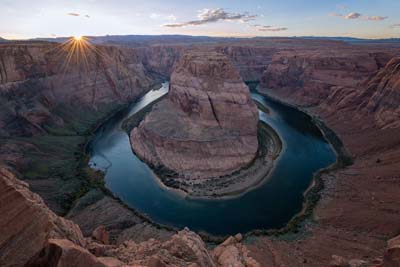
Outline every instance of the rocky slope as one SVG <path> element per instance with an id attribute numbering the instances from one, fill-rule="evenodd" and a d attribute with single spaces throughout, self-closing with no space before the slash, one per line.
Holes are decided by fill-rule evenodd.
<path id="1" fill-rule="evenodd" d="M 0 266 L 83 266 L 181 266 L 248 266 L 254 267 L 259 265 L 255 260 L 248 256 L 248 251 L 245 246 L 241 244 L 242 239 L 239 234 L 236 238 L 232 237 L 219 246 L 213 251 L 208 251 L 207 247 L 198 235 L 186 229 L 174 235 L 168 240 L 164 242 L 153 239 L 140 243 L 136 243 L 132 240 L 126 241 L 120 245 L 110 245 L 106 228 L 101 226 L 95 229 L 92 234 L 85 238 L 77 225 L 70 221 L 62 218 L 50 211 L 39 196 L 30 191 L 28 185 L 15 177 L 14 173 L 3 166 L 0 166 L 0 204 L 0 214 Z"/>
<path id="2" fill-rule="evenodd" d="M 176 173 L 180 176 L 194 178 L 209 178 L 229 174 L 243 167 L 254 159 L 258 146 L 257 133 L 258 111 L 250 96 L 249 91 L 236 71 L 225 56 L 215 53 L 198 53 L 185 54 L 178 63 L 171 77 L 170 90 L 168 98 L 155 105 L 150 113 L 138 127 L 131 131 L 131 141 L 133 149 L 139 156 L 157 168 L 164 167 Z"/>
<path id="3" fill-rule="evenodd" d="M 0 166 L 0 204 L 0 211 L 2 215 L 0 219 L 0 266 L 22 266 L 32 257 L 38 253 L 45 245 L 48 238 L 68 238 L 78 245 L 85 246 L 85 241 L 79 227 L 72 222 L 59 217 L 49 210 L 40 197 L 29 190 L 27 184 L 21 181 L 9 170 L 3 166 Z"/>

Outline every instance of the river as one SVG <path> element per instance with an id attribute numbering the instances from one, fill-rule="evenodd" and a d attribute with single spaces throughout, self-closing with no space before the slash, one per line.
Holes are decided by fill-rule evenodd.
<path id="1" fill-rule="evenodd" d="M 276 131 L 283 141 L 282 151 L 268 179 L 260 186 L 236 198 L 215 200 L 195 199 L 187 198 L 176 192 L 161 186 L 149 167 L 134 155 L 131 149 L 128 135 L 121 127 L 124 120 L 150 103 L 168 92 L 169 83 L 164 83 L 160 89 L 150 91 L 126 110 L 115 115 L 97 130 L 89 146 L 91 157 L 89 164 L 93 168 L 105 171 L 105 186 L 129 206 L 151 218 L 155 222 L 180 228 L 187 226 L 192 230 L 205 232 L 217 235 L 234 234 L 239 232 L 243 233 L 256 229 L 270 229 L 283 227 L 293 216 L 301 210 L 304 198 L 303 194 L 309 186 L 316 171 L 326 167 L 335 162 L 336 156 L 333 149 L 307 115 L 295 109 L 276 102 L 254 92 L 251 97 L 260 102 L 270 110 L 270 114 L 259 113 L 260 119 L 266 122 Z"/>

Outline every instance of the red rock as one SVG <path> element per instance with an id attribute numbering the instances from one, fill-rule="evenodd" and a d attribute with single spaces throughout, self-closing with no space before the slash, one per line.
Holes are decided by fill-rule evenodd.
<path id="1" fill-rule="evenodd" d="M 105 260 L 100 260 L 90 253 L 90 252 L 66 239 L 49 239 L 46 247 L 27 264 L 27 266 L 46 266 L 69 267 L 96 267 L 119 266 L 115 265 L 115 261 Z"/>
<path id="2" fill-rule="evenodd" d="M 388 245 L 384 255 L 383 262 L 380 266 L 381 267 L 395 267 L 400 266 L 400 236 L 398 236 L 388 241 Z"/>
<path id="3" fill-rule="evenodd" d="M 254 159 L 258 146 L 257 133 L 258 111 L 250 96 L 249 91 L 237 72 L 224 55 L 208 52 L 210 53 L 190 53 L 183 56 L 177 65 L 171 77 L 170 91 L 167 98 L 154 106 L 152 110 L 140 125 L 131 131 L 131 143 L 134 150 L 140 157 L 155 166 L 163 166 L 177 173 L 180 177 L 201 178 L 215 177 L 231 173 L 241 168 Z"/>
<path id="4" fill-rule="evenodd" d="M 103 244 L 108 245 L 109 243 L 109 234 L 104 226 L 100 225 L 102 226 L 99 226 L 93 231 L 92 236 L 93 239 L 102 243 Z"/>
<path id="5" fill-rule="evenodd" d="M 22 266 L 32 257 L 38 253 L 46 244 L 48 238 L 65 238 L 70 240 L 77 244 L 84 246 L 85 242 L 79 227 L 70 221 L 59 217 L 51 211 L 48 208 L 40 197 L 29 190 L 27 184 L 16 178 L 14 174 L 0 165 L 0 266 Z"/>

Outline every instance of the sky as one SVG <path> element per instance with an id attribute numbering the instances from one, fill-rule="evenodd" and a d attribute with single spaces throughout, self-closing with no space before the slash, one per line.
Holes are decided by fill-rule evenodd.
<path id="1" fill-rule="evenodd" d="M 11 39 L 23 39 L 41 37 L 88 36 L 138 34 L 144 35 L 173 34 L 248 37 L 257 36 L 340 36 L 366 38 L 400 38 L 400 0 L 264 0 L 222 0 L 216 1 L 204 0 L 200 1 L 180 0 L 69 0 L 0 0 L 0 37 Z"/>

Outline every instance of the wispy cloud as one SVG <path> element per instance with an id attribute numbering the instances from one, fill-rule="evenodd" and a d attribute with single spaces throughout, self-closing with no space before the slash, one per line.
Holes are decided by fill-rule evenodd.
<path id="1" fill-rule="evenodd" d="M 76 16 L 76 17 L 81 15 L 78 13 L 67 13 L 67 15 L 72 16 Z"/>
<path id="2" fill-rule="evenodd" d="M 255 24 L 250 26 L 255 27 L 257 31 L 264 32 L 274 32 L 285 31 L 289 29 L 286 27 L 274 27 L 269 25 L 265 25 Z"/>
<path id="3" fill-rule="evenodd" d="M 78 13 L 70 12 L 72 13 L 68 13 L 65 15 L 77 17 L 82 16 L 86 18 L 90 18 L 90 16 L 88 15 L 82 15 Z"/>
<path id="4" fill-rule="evenodd" d="M 344 19 L 350 20 L 361 19 L 371 21 L 382 21 L 388 18 L 387 16 L 364 16 L 360 13 L 356 12 L 352 12 L 347 14 L 333 13 L 329 14 L 330 16 L 335 17 L 340 17 Z"/>
<path id="5" fill-rule="evenodd" d="M 374 21 L 382 21 L 388 18 L 387 16 L 383 17 L 384 16 L 371 16 L 367 18 L 367 20 Z"/>
<path id="6" fill-rule="evenodd" d="M 348 14 L 343 16 L 345 19 L 357 19 L 361 17 L 362 15 L 360 13 L 354 12 L 352 12 Z"/>
<path id="7" fill-rule="evenodd" d="M 247 22 L 255 19 L 258 15 L 251 15 L 246 12 L 244 13 L 230 13 L 221 8 L 215 9 L 203 9 L 199 11 L 198 18 L 200 19 L 181 23 L 165 24 L 164 27 L 172 27 L 172 28 L 176 27 L 195 26 L 222 21 L 234 21 Z"/>

